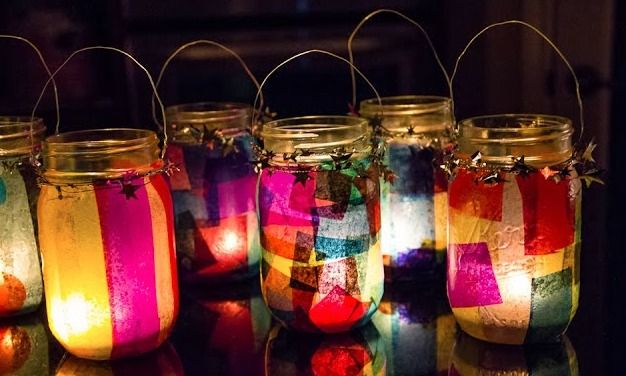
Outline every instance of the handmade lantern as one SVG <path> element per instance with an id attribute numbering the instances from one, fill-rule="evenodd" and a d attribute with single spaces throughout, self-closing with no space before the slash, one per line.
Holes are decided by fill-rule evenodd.
<path id="1" fill-rule="evenodd" d="M 259 285 L 247 283 L 230 284 L 228 288 L 197 291 L 190 289 L 183 296 L 179 323 L 171 338 L 185 362 L 188 373 L 203 375 L 216 373 L 235 376 L 239 375 L 244 376 L 259 374 L 263 370 L 266 340 L 271 326 L 271 316 L 261 297 Z"/>
<path id="2" fill-rule="evenodd" d="M 520 114 L 484 116 L 460 121 L 458 152 L 451 161 L 453 174 L 449 189 L 448 297 L 455 316 L 464 331 L 477 338 L 493 342 L 512 344 L 556 341 L 566 329 L 578 308 L 579 278 L 581 184 L 572 165 L 571 122 L 564 117 Z"/>
<path id="3" fill-rule="evenodd" d="M 353 117 L 312 116 L 273 121 L 265 124 L 263 132 L 265 144 L 259 162 L 262 168 L 259 192 L 259 205 L 263 254 L 262 269 L 262 290 L 265 301 L 276 318 L 287 327 L 310 332 L 342 332 L 365 323 L 376 310 L 383 293 L 383 269 L 379 238 L 380 221 L 378 165 L 372 160 L 367 120 Z"/>
<path id="4" fill-rule="evenodd" d="M 381 182 L 381 247 L 384 259 L 386 281 L 391 281 L 412 279 L 443 269 L 446 245 L 447 205 L 447 180 L 444 173 L 436 167 L 437 161 L 441 161 L 444 147 L 449 143 L 449 131 L 452 123 L 449 98 L 428 96 L 402 96 L 382 98 L 382 106 L 376 98 L 361 102 L 360 111 L 361 116 L 368 118 L 385 150 L 384 161 L 389 170 Z"/>
<path id="5" fill-rule="evenodd" d="M 43 375 L 48 374 L 48 340 L 44 326 L 37 318 L 32 317 L 20 317 L 18 321 L 14 319 L 8 320 L 4 320 L 0 326 L 0 375 L 5 376 L 20 376 Z"/>
<path id="6" fill-rule="evenodd" d="M 379 332 L 385 347 L 387 362 L 387 373 L 393 375 L 413 375 L 422 376 L 440 374 L 447 372 L 456 332 L 456 323 L 447 303 L 443 283 L 422 283 L 410 283 L 387 286 L 381 303 L 377 312 L 373 315 L 372 320 Z"/>
<path id="7" fill-rule="evenodd" d="M 376 328 L 371 324 L 352 332 L 339 334 L 326 335 L 314 334 L 302 334 L 287 330 L 276 325 L 270 333 L 266 349 L 266 374 L 279 376 L 314 375 L 360 376 L 371 375 L 386 375 L 386 365 L 385 352 Z"/>
<path id="8" fill-rule="evenodd" d="M 178 312 L 178 295 L 174 241 L 174 224 L 171 197 L 164 175 L 167 167 L 159 156 L 157 135 L 152 131 L 129 129 L 104 129 L 63 133 L 49 137 L 44 143 L 42 184 L 38 207 L 39 237 L 43 260 L 43 272 L 49 324 L 53 334 L 68 351 L 80 358 L 105 359 L 137 355 L 157 348 L 169 335 Z"/>
<path id="9" fill-rule="evenodd" d="M 172 176 L 171 185 L 174 202 L 177 248 L 182 279 L 193 281 L 225 281 L 244 278 L 258 273 L 260 254 L 256 208 L 256 195 L 257 175 L 252 164 L 252 137 L 249 131 L 251 110 L 247 105 L 231 103 L 195 103 L 167 108 L 168 125 L 172 139 L 167 155 L 180 171 Z"/>
<path id="10" fill-rule="evenodd" d="M 167 343 L 156 351 L 136 358 L 111 361 L 97 361 L 82 359 L 72 356 L 66 357 L 57 368 L 55 375 L 62 376 L 96 375 L 101 376 L 136 376 L 140 375 L 163 376 L 182 376 L 185 374 L 183 366 L 177 353 L 173 346 Z"/>
<path id="11" fill-rule="evenodd" d="M 491 344 L 473 338 L 467 335 L 462 334 L 457 337 L 454 348 L 448 376 L 498 375 L 517 375 L 521 376 L 544 375 L 575 376 L 579 375 L 576 353 L 567 337 L 563 337 L 558 343 L 537 345 L 517 346 Z"/>
<path id="12" fill-rule="evenodd" d="M 34 310 L 42 300 L 43 289 L 37 242 L 35 237 L 36 215 L 35 205 L 39 191 L 33 166 L 30 162 L 30 157 L 38 152 L 45 129 L 42 120 L 22 117 L 0 117 L 0 297 L 0 318 Z"/>

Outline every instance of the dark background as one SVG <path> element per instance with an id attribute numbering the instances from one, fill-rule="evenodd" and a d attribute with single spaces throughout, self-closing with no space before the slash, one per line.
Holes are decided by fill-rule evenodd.
<path id="1" fill-rule="evenodd" d="M 323 48 L 346 57 L 346 37 L 363 16 L 380 7 L 397 9 L 419 21 L 427 29 L 447 68 L 451 71 L 456 57 L 470 37 L 489 23 L 514 18 L 525 20 L 543 30 L 562 49 L 581 78 L 586 116 L 585 139 L 595 138 L 598 143 L 597 160 L 608 169 L 605 187 L 596 186 L 585 192 L 583 225 L 582 286 L 580 309 L 568 333 L 577 350 L 582 375 L 619 374 L 626 314 L 623 302 L 626 291 L 624 244 L 625 212 L 621 186 L 624 172 L 621 151 L 626 150 L 625 121 L 626 79 L 626 2 L 615 0 L 483 0 L 425 0 L 355 1 L 269 0 L 161 1 L 145 0 L 84 1 L 4 0 L 0 6 L 0 32 L 28 37 L 40 47 L 51 68 L 56 68 L 75 49 L 91 45 L 110 45 L 129 51 L 156 76 L 166 57 L 181 44 L 196 39 L 213 39 L 237 50 L 260 80 L 276 65 L 293 54 L 311 48 Z M 492 31 L 475 44 L 463 61 L 454 87 L 458 119 L 480 114 L 521 111 L 564 115 L 578 121 L 572 80 L 563 64 L 539 37 L 519 27 L 508 26 Z M 63 130 L 103 127 L 152 127 L 149 85 L 142 72 L 118 55 L 98 51 L 77 56 L 58 77 Z M 447 87 L 424 40 L 417 30 L 395 17 L 383 14 L 366 25 L 354 43 L 355 61 L 383 95 L 414 94 L 447 94 Z M 327 57 L 310 55 L 289 64 L 272 78 L 264 91 L 268 105 L 281 116 L 346 113 L 351 94 L 348 66 Z M 256 90 L 234 59 L 214 47 L 198 47 L 181 54 L 171 65 L 159 90 L 166 104 L 204 100 L 252 102 Z M 19 42 L 0 40 L 0 113 L 28 115 L 47 77 L 33 53 Z M 52 96 L 46 95 L 39 112 L 51 129 L 55 122 Z M 374 96 L 365 85 L 359 82 L 359 100 Z"/>

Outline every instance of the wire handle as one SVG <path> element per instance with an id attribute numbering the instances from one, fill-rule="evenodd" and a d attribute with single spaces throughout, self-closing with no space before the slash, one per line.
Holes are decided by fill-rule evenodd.
<path id="1" fill-rule="evenodd" d="M 268 80 L 275 72 L 288 63 L 301 57 L 305 55 L 316 53 L 329 56 L 337 59 L 342 61 L 346 63 L 359 74 L 360 77 L 365 81 L 375 94 L 380 107 L 382 108 L 382 101 L 380 96 L 376 88 L 366 76 L 352 63 L 346 59 L 329 51 L 317 49 L 311 49 L 297 54 L 290 57 L 283 61 L 271 70 L 266 76 L 261 83 L 258 90 L 253 103 L 253 108 L 256 108 L 257 102 L 262 89 Z"/>
<path id="2" fill-rule="evenodd" d="M 452 86 L 450 78 L 428 34 L 422 26 L 418 22 L 398 11 L 390 9 L 379 9 L 372 12 L 366 16 L 359 22 L 350 35 L 348 41 L 348 51 L 350 63 L 354 63 L 354 59 L 352 45 L 354 39 L 357 33 L 365 23 L 378 14 L 386 13 L 396 15 L 410 23 L 418 28 L 424 36 L 435 59 L 437 64 L 444 76 L 449 92 L 450 98 L 452 98 Z M 350 73 L 351 71 L 352 94 L 352 105 L 356 107 L 356 87 L 355 76 L 353 68 L 351 66 Z"/>
<path id="3" fill-rule="evenodd" d="M 11 39 L 21 41 L 27 44 L 34 50 L 48 75 L 51 79 L 53 78 L 52 72 L 50 70 L 41 52 L 36 45 L 29 40 L 20 36 L 4 34 L 0 34 L 0 38 Z M 56 126 L 58 129 L 60 118 L 60 110 L 59 105 L 58 92 L 56 82 L 52 80 L 54 97 L 55 98 L 56 120 Z M 34 120 L 34 114 L 32 114 L 30 124 L 30 129 L 31 145 L 33 142 L 33 136 L 32 138 L 33 129 L 32 125 Z M 31 157 L 34 158 L 33 151 L 31 147 Z"/>
<path id="4" fill-rule="evenodd" d="M 584 112 L 582 98 L 580 90 L 580 86 L 578 78 L 570 63 L 561 51 L 546 35 L 533 25 L 519 20 L 508 20 L 489 25 L 477 33 L 467 44 L 457 58 L 451 78 L 451 88 L 457 72 L 459 64 L 462 58 L 466 53 L 470 46 L 474 43 L 476 39 L 490 29 L 506 25 L 517 24 L 528 28 L 543 38 L 558 55 L 565 64 L 572 76 L 575 82 L 575 87 L 577 102 L 579 109 L 580 133 L 578 139 L 578 143 L 582 142 L 584 131 Z M 452 112 L 454 113 L 455 109 L 454 104 L 454 98 L 452 98 Z"/>
<path id="5" fill-rule="evenodd" d="M 252 81 L 259 92 L 260 92 L 260 86 L 258 81 L 244 60 L 235 51 L 224 45 L 215 41 L 202 39 L 203 40 L 195 40 L 184 44 L 179 47 L 167 58 L 160 71 L 156 83 L 157 89 L 163 78 L 166 69 L 173 59 L 184 50 L 190 47 L 202 44 L 205 44 L 217 47 L 227 52 L 237 60 L 247 75 Z M 157 119 L 155 111 L 155 95 L 153 94 L 151 103 L 152 105 L 152 113 L 153 119 L 160 128 L 165 127 L 166 123 L 160 124 Z M 261 92 L 261 102 L 260 106 L 262 109 L 264 100 Z"/>
<path id="6" fill-rule="evenodd" d="M 31 117 L 33 118 L 39 104 L 47 87 L 54 78 L 69 62 L 72 58 L 80 53 L 93 50 L 105 50 L 117 52 L 125 56 L 138 66 L 146 75 L 151 85 L 152 89 L 161 109 L 161 113 L 164 123 L 166 118 L 164 106 L 157 91 L 156 86 L 151 75 L 148 70 L 131 55 L 124 51 L 113 47 L 103 46 L 90 46 L 74 51 L 53 73 L 44 86 L 32 111 Z M 163 128 L 163 146 L 161 150 L 161 158 L 164 159 L 168 141 L 167 131 Z M 54 133 L 59 135 L 59 126 L 60 118 Z"/>

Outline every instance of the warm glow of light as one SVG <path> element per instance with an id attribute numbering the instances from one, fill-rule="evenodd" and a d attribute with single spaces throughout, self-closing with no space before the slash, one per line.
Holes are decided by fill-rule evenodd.
<path id="1" fill-rule="evenodd" d="M 223 251 L 233 251 L 240 247 L 238 235 L 231 231 L 226 231 L 223 237 L 222 248 Z"/>
<path id="2" fill-rule="evenodd" d="M 5 335 L 3 339 L 3 347 L 8 348 L 12 348 L 13 346 L 13 341 L 14 339 L 12 335 Z"/>
<path id="3" fill-rule="evenodd" d="M 530 292 L 529 276 L 524 274 L 517 274 L 506 278 L 506 289 L 510 292 L 511 296 L 519 297 L 519 298 L 528 296 Z"/>
<path id="4" fill-rule="evenodd" d="M 94 326 L 99 326 L 103 321 L 107 319 L 107 315 L 103 312 L 92 302 L 85 299 L 81 294 L 72 294 L 65 300 L 58 299 L 51 304 L 52 310 L 52 320 L 55 324 L 54 326 L 59 335 L 62 339 L 67 340 L 71 337 L 84 335 Z"/>

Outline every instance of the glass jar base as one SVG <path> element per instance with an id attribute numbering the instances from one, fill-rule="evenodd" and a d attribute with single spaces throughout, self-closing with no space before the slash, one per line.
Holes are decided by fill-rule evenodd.
<path id="1" fill-rule="evenodd" d="M 457 318 L 458 323 L 463 332 L 476 339 L 486 342 L 507 345 L 542 344 L 558 343 L 562 338 L 565 333 L 566 325 L 553 326 L 538 328 L 518 328 L 497 326 L 489 326 L 480 324 L 464 322 Z"/>

